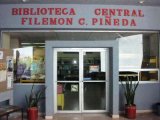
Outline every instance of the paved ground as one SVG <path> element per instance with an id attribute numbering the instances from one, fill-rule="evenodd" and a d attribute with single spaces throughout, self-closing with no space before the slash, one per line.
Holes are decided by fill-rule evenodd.
<path id="1" fill-rule="evenodd" d="M 95 114 L 91 113 L 93 114 L 58 114 L 55 116 L 54 116 L 53 120 L 115 120 L 113 119 L 112 118 L 105 114 Z M 157 115 L 153 113 L 139 113 L 141 114 L 137 114 L 136 120 L 160 120 L 160 116 Z M 10 115 L 9 120 L 21 120 L 21 119 L 20 115 L 16 114 L 17 115 Z M 130 120 L 126 118 L 126 117 L 122 115 L 119 119 L 114 119 L 117 120 Z M 40 118 L 37 120 L 46 120 L 42 117 L 38 117 Z M 0 120 L 6 120 L 6 118 L 4 117 Z M 26 118 L 26 116 L 24 120 L 28 120 Z"/>

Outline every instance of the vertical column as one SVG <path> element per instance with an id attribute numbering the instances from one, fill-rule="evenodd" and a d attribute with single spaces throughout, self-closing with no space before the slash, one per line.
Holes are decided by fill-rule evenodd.
<path id="1" fill-rule="evenodd" d="M 1 47 L 3 48 L 10 49 L 10 34 L 8 33 L 2 33 L 1 36 Z"/>
<path id="2" fill-rule="evenodd" d="M 0 48 L 2 48 L 2 31 L 0 29 Z"/>
<path id="3" fill-rule="evenodd" d="M 118 63 L 119 59 L 119 55 L 118 40 L 113 48 L 113 52 L 112 50 L 113 54 L 112 59 L 113 64 L 112 62 L 113 67 L 112 70 L 113 71 L 112 78 L 113 78 L 112 80 L 114 81 L 111 81 L 111 87 L 112 95 L 111 99 L 112 103 L 112 118 L 119 118 L 119 61 Z"/>
<path id="4" fill-rule="evenodd" d="M 54 82 L 53 77 L 54 72 L 55 72 L 53 67 L 54 61 L 53 56 L 54 58 L 54 54 L 52 46 L 52 41 L 50 42 L 51 41 L 46 41 L 45 48 L 46 48 L 45 51 L 46 65 L 45 63 L 46 68 L 45 66 L 46 72 L 45 70 L 46 74 L 45 81 L 46 79 L 45 85 L 47 86 L 46 91 L 46 114 L 45 118 L 48 119 L 53 119 L 53 114 L 55 113 L 54 108 L 55 107 L 54 104 L 54 88 L 55 90 L 54 86 Z"/>

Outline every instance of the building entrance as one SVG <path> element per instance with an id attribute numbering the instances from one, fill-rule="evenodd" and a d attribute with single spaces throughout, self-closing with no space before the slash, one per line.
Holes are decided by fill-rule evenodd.
<path id="1" fill-rule="evenodd" d="M 104 48 L 68 48 L 70 49 L 62 48 L 55 48 L 54 51 L 54 55 L 56 56 L 54 62 L 54 71 L 57 73 L 54 73 L 54 79 L 55 87 L 53 88 L 56 88 L 54 92 L 55 111 L 60 112 L 66 113 L 67 112 L 104 112 L 108 111 L 108 96 L 109 72 L 109 68 L 108 63 L 109 65 L 109 59 L 108 55 L 109 55 L 108 49 Z"/>

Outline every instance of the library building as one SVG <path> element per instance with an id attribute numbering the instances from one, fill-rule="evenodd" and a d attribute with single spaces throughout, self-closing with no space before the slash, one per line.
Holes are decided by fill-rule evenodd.
<path id="1" fill-rule="evenodd" d="M 159 70 L 160 44 L 160 1 L 156 0 L 152 3 L 147 0 L 131 0 L 124 2 L 113 0 L 100 1 L 92 0 L 85 1 L 79 0 L 67 0 L 62 1 L 54 0 L 1 0 L 0 3 L 0 73 L 0 117 L 11 117 L 10 114 L 15 112 L 8 112 L 2 109 L 4 114 L 1 114 L 1 108 L 8 105 L 17 111 L 22 111 L 22 117 L 29 114 L 29 108 L 35 108 L 31 113 L 36 112 L 41 115 L 46 119 L 52 119 L 58 115 L 62 116 L 68 114 L 74 115 L 81 114 L 90 115 L 103 114 L 111 118 L 121 118 L 123 112 L 129 118 L 135 118 L 137 113 L 151 113 L 155 111 L 160 114 L 160 74 Z M 32 114 L 29 120 L 38 120 Z M 130 112 L 129 107 L 132 106 L 135 111 Z"/>

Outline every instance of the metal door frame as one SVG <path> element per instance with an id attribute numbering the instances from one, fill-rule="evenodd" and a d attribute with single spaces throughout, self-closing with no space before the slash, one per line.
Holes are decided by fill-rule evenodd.
<path id="1" fill-rule="evenodd" d="M 54 77 L 54 90 L 53 92 L 54 96 L 53 94 L 54 102 L 54 109 L 55 113 L 97 113 L 108 112 L 109 110 L 109 105 L 108 107 L 109 101 L 109 49 L 107 48 L 55 48 L 53 49 L 54 53 L 54 57 L 53 55 L 54 59 L 53 68 L 54 74 L 53 79 Z M 105 82 L 106 92 L 105 90 L 106 96 L 106 110 L 84 110 L 84 104 L 83 87 L 83 82 L 84 84 L 83 77 L 83 52 L 103 52 L 101 51 L 105 51 L 106 69 L 106 80 L 104 81 L 93 81 L 96 82 Z M 57 110 L 57 52 L 79 52 L 79 81 L 74 83 L 79 83 L 79 109 L 78 111 L 70 110 L 65 110 L 63 111 Z M 87 82 L 92 82 L 90 81 L 84 81 Z M 64 80 L 63 82 L 65 82 Z M 72 82 L 74 82 L 73 80 Z"/>

